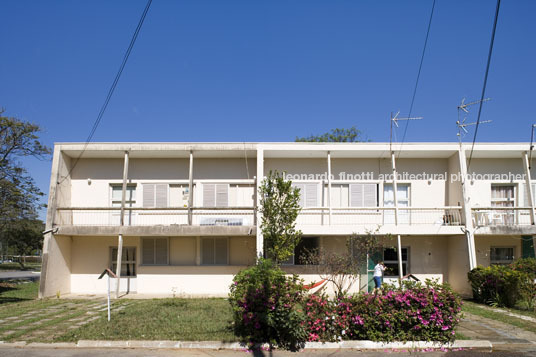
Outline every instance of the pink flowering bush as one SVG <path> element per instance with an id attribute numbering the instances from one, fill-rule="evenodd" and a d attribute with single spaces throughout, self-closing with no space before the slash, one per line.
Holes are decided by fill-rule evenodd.
<path id="1" fill-rule="evenodd" d="M 260 259 L 257 265 L 241 271 L 236 275 L 230 288 L 229 301 L 232 307 L 234 324 L 234 333 L 252 349 L 258 348 L 261 344 L 266 343 L 279 348 L 295 351 L 303 347 L 307 339 L 307 335 L 304 322 L 305 316 L 302 307 L 305 290 L 300 279 L 295 275 L 291 277 L 286 277 L 284 272 L 267 259 Z"/>
<path id="2" fill-rule="evenodd" d="M 402 289 L 386 286 L 379 295 L 365 293 L 331 300 L 325 296 L 310 295 L 305 301 L 306 324 L 309 341 L 361 340 L 384 341 L 432 341 L 449 342 L 453 340 L 455 327 L 459 322 L 462 302 L 460 297 L 447 285 L 428 281 L 424 284 L 408 283 Z"/>

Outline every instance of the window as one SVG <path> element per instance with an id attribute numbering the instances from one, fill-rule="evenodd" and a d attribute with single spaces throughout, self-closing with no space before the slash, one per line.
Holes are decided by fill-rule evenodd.
<path id="1" fill-rule="evenodd" d="M 136 276 L 136 247 L 122 247 L 121 268 L 121 277 L 128 276 Z M 117 267 L 117 259 L 118 247 L 111 247 L 110 251 L 111 257 L 110 261 L 111 261 L 110 268 L 115 274 Z"/>
<path id="2" fill-rule="evenodd" d="M 319 207 L 318 201 L 319 185 L 318 183 L 293 183 L 292 186 L 298 188 L 300 191 L 300 199 L 299 203 L 301 207 Z"/>
<path id="3" fill-rule="evenodd" d="M 168 238 L 142 238 L 142 265 L 169 265 L 168 254 Z"/>
<path id="4" fill-rule="evenodd" d="M 168 206 L 168 184 L 143 184 L 143 207 L 150 208 L 164 208 Z"/>
<path id="5" fill-rule="evenodd" d="M 112 191 L 111 196 L 111 203 L 112 207 L 120 207 L 122 200 L 122 184 L 115 184 L 110 186 Z M 131 207 L 135 204 L 136 200 L 136 185 L 129 184 L 126 188 L 125 206 Z"/>
<path id="6" fill-rule="evenodd" d="M 228 265 L 228 238 L 201 238 L 201 265 Z"/>
<path id="7" fill-rule="evenodd" d="M 229 184 L 203 184 L 203 207 L 228 207 L 228 198 Z"/>
<path id="8" fill-rule="evenodd" d="M 378 203 L 377 196 L 378 184 L 349 184 L 349 207 L 377 207 Z"/>
<path id="9" fill-rule="evenodd" d="M 396 248 L 384 248 L 383 253 L 383 260 L 386 267 L 385 276 L 394 276 L 399 277 L 398 253 Z M 402 262 L 403 276 L 407 275 L 409 270 L 408 267 L 409 247 L 402 247 Z"/>
<path id="10" fill-rule="evenodd" d="M 514 259 L 514 247 L 490 247 L 490 264 L 495 265 L 506 265 L 512 263 Z"/>
<path id="11" fill-rule="evenodd" d="M 491 189 L 491 207 L 514 207 L 515 203 L 515 185 L 506 185 L 492 184 Z M 504 225 L 513 224 L 514 222 L 514 210 L 493 210 L 490 219 L 492 224 Z"/>
<path id="12" fill-rule="evenodd" d="M 310 254 L 318 253 L 319 247 L 319 237 L 303 237 L 300 241 L 300 243 L 296 246 L 294 250 L 294 254 L 286 261 L 281 264 L 285 265 L 306 265 L 307 256 Z"/>
<path id="13" fill-rule="evenodd" d="M 410 206 L 409 184 L 397 184 L 397 200 L 399 208 L 408 207 Z M 394 192 L 392 184 L 384 184 L 384 207 L 395 207 L 394 202 Z M 399 210 L 399 216 L 398 224 L 409 224 L 410 216 L 408 210 Z M 395 224 L 395 214 L 394 210 L 386 210 L 384 214 L 384 222 L 387 224 Z"/>

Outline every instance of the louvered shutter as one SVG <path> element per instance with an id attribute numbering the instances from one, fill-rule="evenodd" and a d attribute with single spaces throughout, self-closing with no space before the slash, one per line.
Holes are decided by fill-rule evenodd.
<path id="1" fill-rule="evenodd" d="M 214 248 L 214 238 L 203 238 L 201 242 L 202 260 L 202 264 L 206 265 L 210 265 L 214 264 L 214 255 L 215 257 Z"/>
<path id="2" fill-rule="evenodd" d="M 227 239 L 225 238 L 216 238 L 214 244 L 215 242 L 215 248 L 214 246 L 215 254 L 215 264 L 222 265 L 226 265 L 227 263 Z"/>
<path id="3" fill-rule="evenodd" d="M 146 238 L 142 239 L 142 264 L 155 264 L 155 250 L 154 252 L 155 245 L 154 240 L 156 239 L 150 238 Z"/>
<path id="4" fill-rule="evenodd" d="M 363 197 L 364 207 L 377 207 L 377 185 L 375 184 L 363 184 L 363 193 L 364 191 Z"/>
<path id="5" fill-rule="evenodd" d="M 306 184 L 305 187 L 306 194 L 305 200 L 306 198 L 305 205 L 307 207 L 317 207 L 318 205 L 318 185 L 316 184 Z"/>
<path id="6" fill-rule="evenodd" d="M 215 185 L 213 184 L 203 184 L 203 207 L 214 207 L 216 206 L 215 195 Z"/>
<path id="7" fill-rule="evenodd" d="M 168 249 L 167 239 L 163 238 L 159 238 L 155 239 L 155 264 L 163 265 L 168 264 Z"/>
<path id="8" fill-rule="evenodd" d="M 350 207 L 363 207 L 363 197 L 364 195 L 363 184 L 351 184 L 350 187 Z"/>
<path id="9" fill-rule="evenodd" d="M 153 184 L 143 184 L 143 207 L 150 208 L 155 207 L 155 185 Z"/>
<path id="10" fill-rule="evenodd" d="M 217 184 L 216 187 L 216 207 L 228 207 L 228 191 L 229 185 L 225 184 Z"/>
<path id="11" fill-rule="evenodd" d="M 305 207 L 305 195 L 306 197 L 305 189 L 305 185 L 303 184 L 293 184 L 294 187 L 299 189 L 300 191 L 300 196 L 299 203 L 300 207 Z"/>
<path id="12" fill-rule="evenodd" d="M 159 208 L 162 208 L 167 207 L 168 203 L 167 197 L 168 191 L 168 185 L 166 184 L 156 184 L 155 187 L 155 206 Z"/>

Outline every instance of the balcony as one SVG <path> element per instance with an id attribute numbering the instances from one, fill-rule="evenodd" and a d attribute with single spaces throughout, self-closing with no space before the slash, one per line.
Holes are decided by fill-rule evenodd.
<path id="1" fill-rule="evenodd" d="M 527 226 L 531 225 L 531 208 L 527 207 L 478 207 L 472 209 L 473 222 L 476 227 L 503 226 Z"/>

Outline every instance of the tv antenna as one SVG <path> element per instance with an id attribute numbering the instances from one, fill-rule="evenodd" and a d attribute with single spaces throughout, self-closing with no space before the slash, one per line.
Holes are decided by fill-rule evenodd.
<path id="1" fill-rule="evenodd" d="M 393 112 L 391 112 L 390 124 L 390 150 L 392 153 L 392 143 L 393 127 L 393 123 L 397 128 L 399 127 L 398 122 L 399 121 L 420 120 L 424 119 L 422 118 L 424 117 L 398 117 L 400 113 L 400 111 L 401 110 L 397 111 L 395 115 L 393 117 Z"/>
<path id="2" fill-rule="evenodd" d="M 472 126 L 477 124 L 477 122 L 466 123 L 467 117 L 469 113 L 468 107 L 477 104 L 491 100 L 491 98 L 486 98 L 482 100 L 472 101 L 474 102 L 465 103 L 465 98 L 463 98 L 460 105 L 458 107 L 458 119 L 456 122 L 457 128 L 458 126 L 458 131 L 457 135 L 461 146 L 462 139 L 468 132 L 467 127 Z M 480 121 L 480 124 L 492 123 L 492 120 L 487 120 L 485 121 Z M 460 114 L 463 110 L 464 116 L 463 120 L 460 120 Z"/>

